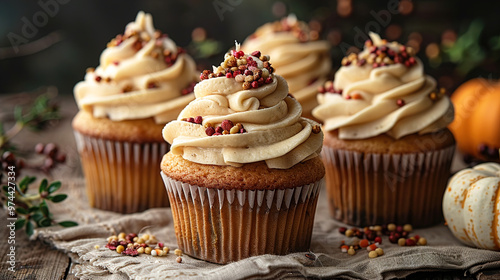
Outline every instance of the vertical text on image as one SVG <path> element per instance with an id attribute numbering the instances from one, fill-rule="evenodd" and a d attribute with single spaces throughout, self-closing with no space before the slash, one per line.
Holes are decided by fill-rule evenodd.
<path id="1" fill-rule="evenodd" d="M 10 245 L 8 250 L 7 257 L 7 261 L 9 265 L 8 271 L 15 272 L 16 252 L 15 239 L 15 230 L 16 228 L 15 223 L 17 220 L 15 209 L 15 200 L 14 202 L 16 187 L 16 173 L 15 166 L 8 166 L 6 172 L 7 170 L 7 183 L 8 181 L 7 189 L 7 200 L 6 202 L 8 214 L 7 219 L 7 226 L 9 229 L 9 231 L 7 243 Z"/>

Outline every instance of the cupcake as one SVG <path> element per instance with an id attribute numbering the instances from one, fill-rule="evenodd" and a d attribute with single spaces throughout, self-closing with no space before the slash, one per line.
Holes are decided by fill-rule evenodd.
<path id="1" fill-rule="evenodd" d="M 303 108 L 303 112 L 305 117 L 311 118 L 311 111 L 317 104 L 316 95 L 318 87 L 322 85 L 326 80 L 331 67 L 331 63 L 329 53 L 330 46 L 327 41 L 319 40 L 319 35 L 318 30 L 311 30 L 306 22 L 298 21 L 294 14 L 282 19 L 282 20 L 266 24 L 262 26 L 246 39 L 242 46 L 243 51 L 251 51 L 258 50 L 270 55 L 273 59 L 273 66 L 276 70 L 276 74 L 281 75 L 288 83 L 290 92 L 299 102 Z"/>
<path id="2" fill-rule="evenodd" d="M 250 54 L 242 52 L 237 44 L 236 49 L 226 54 L 221 68 L 214 67 L 214 72 L 205 70 L 194 90 L 196 98 L 180 114 L 178 119 L 167 124 L 163 130 L 163 137 L 171 145 L 171 149 L 163 158 L 161 165 L 162 175 L 170 200 L 178 245 L 186 254 L 199 259 L 222 264 L 261 254 L 285 254 L 298 251 L 307 251 L 310 244 L 313 223 L 319 189 L 324 183 L 324 166 L 319 156 L 322 145 L 323 135 L 318 124 L 301 116 L 302 110 L 298 101 L 289 95 L 287 83 L 281 76 L 275 75 L 268 56 L 255 51 Z M 239 64 L 238 70 L 231 70 L 233 66 Z"/>
<path id="3" fill-rule="evenodd" d="M 350 225 L 361 226 L 389 223 L 405 224 L 410 223 L 417 227 L 429 226 L 442 221 L 441 205 L 442 197 L 449 175 L 455 144 L 453 136 L 446 127 L 453 119 L 453 106 L 443 90 L 438 90 L 434 79 L 424 74 L 422 62 L 414 55 L 413 49 L 394 42 L 389 42 L 372 33 L 363 50 L 358 54 L 350 54 L 342 60 L 342 67 L 336 72 L 334 81 L 326 83 L 317 97 L 320 105 L 313 110 L 313 115 L 324 123 L 322 127 L 325 134 L 322 155 L 326 170 L 326 186 L 332 217 Z"/>
<path id="4" fill-rule="evenodd" d="M 84 81 L 79 82 L 73 90 L 79 111 L 72 121 L 85 178 L 88 197 L 91 207 L 124 213 L 131 213 L 145 210 L 152 207 L 163 207 L 169 205 L 162 182 L 157 170 L 162 157 L 169 149 L 169 145 L 163 141 L 161 134 L 163 126 L 169 121 L 175 119 L 180 112 L 194 97 L 192 90 L 198 78 L 194 61 L 165 34 L 154 28 L 151 15 L 139 12 L 135 21 L 128 24 L 124 33 L 111 40 L 100 56 L 100 65 L 95 69 L 88 69 Z"/>

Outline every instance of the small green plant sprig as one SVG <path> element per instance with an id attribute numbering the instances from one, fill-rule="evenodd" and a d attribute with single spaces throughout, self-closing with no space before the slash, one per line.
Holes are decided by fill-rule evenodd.
<path id="1" fill-rule="evenodd" d="M 35 99 L 32 105 L 27 109 L 20 106 L 14 107 L 14 116 L 15 124 L 6 131 L 4 121 L 0 122 L 0 185 L 2 185 L 2 204 L 10 217 L 17 217 L 15 224 L 16 231 L 23 228 L 28 235 L 32 235 L 35 227 L 46 227 L 56 225 L 70 227 L 78 224 L 72 221 L 55 222 L 53 215 L 49 209 L 49 204 L 62 202 L 67 198 L 67 194 L 54 194 L 62 186 L 61 182 L 57 181 L 51 183 L 45 178 L 41 180 L 37 192 L 30 190 L 30 186 L 38 180 L 35 176 L 26 176 L 18 183 L 16 182 L 20 175 L 21 170 L 26 169 L 41 172 L 49 176 L 52 169 L 60 163 L 65 163 L 66 155 L 60 152 L 54 143 L 45 144 L 40 143 L 35 146 L 35 152 L 46 157 L 41 164 L 31 164 L 18 156 L 18 150 L 12 139 L 25 128 L 35 131 L 43 130 L 53 121 L 60 119 L 58 106 L 52 103 L 52 99 L 44 94 Z"/>
<path id="2" fill-rule="evenodd" d="M 8 198 L 13 197 L 16 207 L 8 207 L 9 215 L 15 215 L 11 212 L 13 208 L 17 217 L 15 224 L 16 231 L 24 227 L 27 234 L 32 235 L 35 227 L 48 227 L 54 225 L 59 225 L 65 227 L 70 227 L 78 225 L 76 222 L 70 221 L 55 222 L 49 208 L 47 201 L 54 203 L 58 203 L 63 201 L 67 198 L 67 194 L 55 194 L 55 192 L 61 188 L 61 182 L 56 181 L 49 184 L 46 178 L 42 180 L 38 188 L 38 193 L 32 194 L 28 194 L 27 192 L 31 184 L 32 184 L 36 181 L 36 177 L 25 176 L 19 184 L 15 184 L 15 190 L 13 194 L 11 188 L 10 190 L 8 185 L 3 186 L 4 195 Z"/>

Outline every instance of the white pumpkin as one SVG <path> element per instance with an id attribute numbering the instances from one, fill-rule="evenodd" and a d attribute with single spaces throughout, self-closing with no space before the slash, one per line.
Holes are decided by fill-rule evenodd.
<path id="1" fill-rule="evenodd" d="M 459 240 L 468 245 L 491 250 L 500 250 L 500 164 L 494 163 L 485 163 L 476 166 L 473 168 L 461 170 L 452 177 L 449 182 L 443 198 L 443 213 L 448 226 L 451 231 Z"/>

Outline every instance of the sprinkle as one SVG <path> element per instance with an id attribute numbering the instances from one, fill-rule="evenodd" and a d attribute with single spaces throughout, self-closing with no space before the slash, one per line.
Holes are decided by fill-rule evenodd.
<path id="1" fill-rule="evenodd" d="M 378 252 L 372 251 L 370 251 L 368 255 L 370 259 L 371 258 L 375 258 L 379 256 L 377 253 Z"/>
<path id="2" fill-rule="evenodd" d="M 116 247 L 116 252 L 118 253 L 122 253 L 125 249 L 123 245 L 118 245 L 120 246 Z"/>
<path id="3" fill-rule="evenodd" d="M 398 99 L 396 102 L 396 104 L 400 107 L 404 106 L 405 105 L 405 101 L 402 99 Z"/>
<path id="4" fill-rule="evenodd" d="M 315 134 L 317 134 L 321 132 L 321 127 L 318 125 L 313 125 L 312 128 L 312 132 Z"/>
<path id="5" fill-rule="evenodd" d="M 362 99 L 362 95 L 361 94 L 356 92 L 357 93 L 355 93 L 352 95 L 352 99 L 357 100 Z"/>
<path id="6" fill-rule="evenodd" d="M 345 253 L 347 253 L 349 249 L 349 246 L 347 245 L 342 245 L 341 247 L 341 251 Z"/>
<path id="7" fill-rule="evenodd" d="M 382 248 L 378 248 L 373 252 L 376 252 L 378 256 L 384 255 L 384 252 Z"/>
<path id="8" fill-rule="evenodd" d="M 350 255 L 355 255 L 356 253 L 356 252 L 353 246 L 352 246 L 348 249 L 347 253 Z"/>

